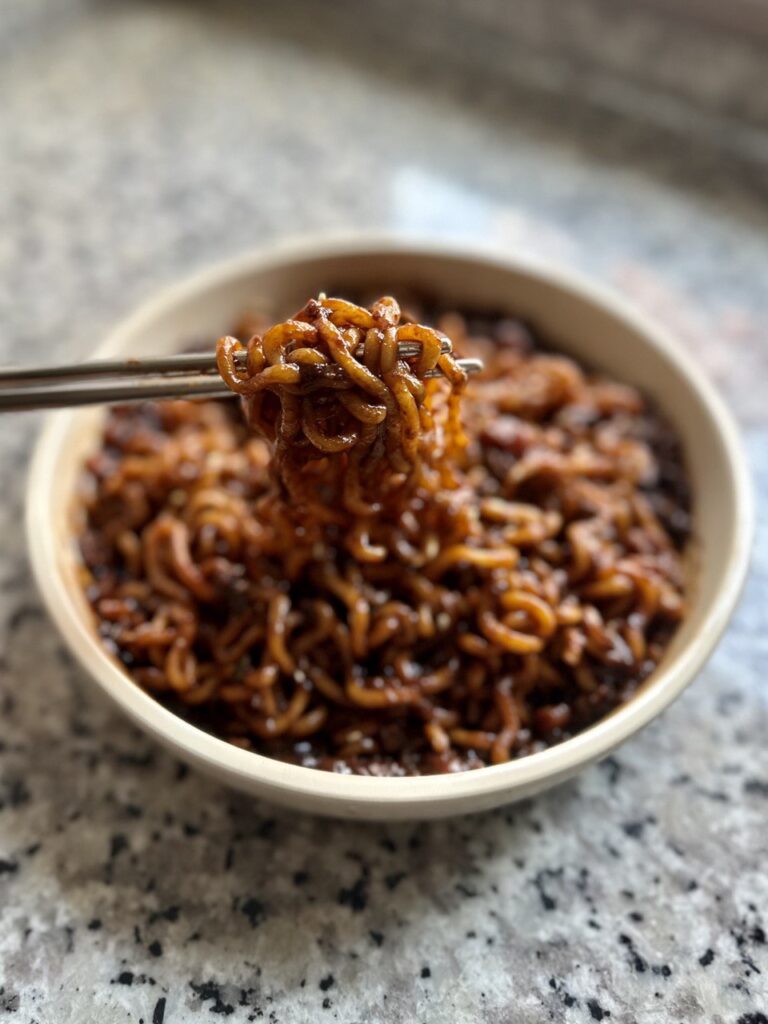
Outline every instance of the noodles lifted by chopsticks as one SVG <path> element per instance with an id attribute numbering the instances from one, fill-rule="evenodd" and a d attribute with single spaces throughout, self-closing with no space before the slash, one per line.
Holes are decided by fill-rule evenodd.
<path id="1" fill-rule="evenodd" d="M 401 311 L 395 299 L 383 296 L 368 309 L 345 300 L 321 297 L 310 301 L 294 318 L 253 336 L 246 346 L 234 337 L 221 338 L 217 352 L 219 371 L 230 388 L 243 397 L 248 424 L 273 444 L 273 467 L 291 500 L 324 520 L 337 500 L 346 511 L 367 516 L 381 508 L 375 499 L 421 469 L 424 462 L 432 464 L 455 457 L 463 444 L 458 402 L 467 378 L 450 353 L 450 341 L 437 329 L 413 323 L 401 323 Z M 401 343 L 416 345 L 416 354 L 407 359 L 398 354 Z M 443 381 L 427 380 L 426 375 L 437 368 L 444 374 Z M 324 460 L 319 470 L 307 473 L 307 463 Z M 244 369 L 236 358 L 246 352 Z"/>
<path id="2" fill-rule="evenodd" d="M 368 308 L 321 296 L 288 321 L 242 343 L 227 337 L 218 344 L 221 375 L 243 399 L 249 429 L 226 403 L 165 403 L 112 411 L 101 450 L 88 464 L 82 537 L 86 589 L 105 642 L 138 683 L 198 723 L 238 745 L 310 766 L 379 774 L 445 771 L 497 763 L 544 748 L 586 727 L 628 697 L 658 662 L 684 609 L 681 549 L 689 530 L 687 485 L 677 441 L 634 389 L 587 374 L 568 358 L 537 352 L 528 331 L 516 321 L 443 313 L 434 328 L 403 321 L 394 299 L 382 299 Z M 487 370 L 468 383 L 443 345 L 446 334 L 465 355 L 481 356 Z M 397 344 L 419 342 L 418 355 L 399 359 Z M 441 379 L 424 377 L 438 367 Z"/>

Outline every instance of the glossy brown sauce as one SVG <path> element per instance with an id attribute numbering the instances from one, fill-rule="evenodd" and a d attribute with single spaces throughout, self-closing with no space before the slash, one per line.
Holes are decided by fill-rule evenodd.
<path id="1" fill-rule="evenodd" d="M 460 388 L 431 380 L 421 390 L 415 364 L 387 377 L 373 343 L 390 328 L 340 306 L 337 329 L 373 332 L 367 370 L 386 384 L 378 390 L 362 375 L 351 399 L 306 388 L 306 377 L 280 373 L 268 400 L 245 401 L 250 421 L 270 438 L 253 436 L 237 401 L 159 403 L 111 410 L 99 452 L 90 459 L 83 478 L 82 580 L 104 643 L 137 682 L 178 714 L 242 747 L 311 767 L 376 775 L 435 773 L 479 767 L 539 751 L 582 730 L 628 699 L 658 663 L 684 611 L 683 548 L 690 532 L 690 495 L 680 446 L 673 432 L 636 390 L 587 372 L 567 358 L 543 350 L 527 326 L 513 319 L 445 311 L 417 315 L 452 338 L 457 355 L 481 356 L 487 369 L 460 394 L 460 423 L 449 407 Z M 325 329 L 301 329 L 302 345 L 332 360 Z M 387 408 L 380 432 L 365 429 L 376 405 Z M 267 364 L 254 357 L 243 392 Z M 273 457 L 278 445 L 290 474 Z"/>

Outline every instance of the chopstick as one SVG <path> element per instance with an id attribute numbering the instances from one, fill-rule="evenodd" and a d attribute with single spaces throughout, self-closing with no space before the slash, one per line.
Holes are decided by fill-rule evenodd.
<path id="1" fill-rule="evenodd" d="M 37 386 L 0 389 L 0 412 L 14 412 L 105 404 L 136 402 L 156 400 L 236 397 L 221 380 L 198 377 L 179 381 L 140 381 L 136 383 L 102 385 L 98 386 L 57 387 L 47 384 Z M 0 373 L 0 386 L 5 382 Z"/>
<path id="2" fill-rule="evenodd" d="M 55 366 L 27 368 L 11 368 L 0 370 L 0 388 L 13 384 L 24 384 L 28 381 L 49 381 L 53 383 L 72 378 L 115 377 L 188 374 L 214 374 L 218 372 L 215 356 L 210 353 L 184 353 L 160 358 L 140 358 L 121 360 L 96 360 L 78 364 L 67 364 Z M 398 355 L 404 359 L 419 357 L 421 349 L 420 343 L 405 342 L 398 345 Z M 441 351 L 448 354 L 453 350 L 450 340 L 446 339 L 441 346 Z M 245 367 L 245 351 L 235 358 Z M 363 358 L 364 351 L 361 345 L 355 352 L 356 357 Z"/>
<path id="3" fill-rule="evenodd" d="M 0 370 L 0 388 L 12 384 L 24 384 L 28 382 L 45 382 L 56 383 L 74 378 L 85 379 L 104 377 L 132 377 L 158 375 L 168 376 L 178 374 L 217 374 L 216 359 L 209 353 L 191 353 L 159 358 L 116 360 L 97 360 L 76 364 L 41 367 L 8 368 Z"/>
<path id="4" fill-rule="evenodd" d="M 215 357 L 209 353 L 192 353 L 159 358 L 116 360 L 98 360 L 81 364 L 26 368 L 16 368 L 0 371 L 0 412 L 6 412 L 179 398 L 185 399 L 235 397 L 218 375 Z M 401 358 L 416 358 L 420 353 L 420 344 L 407 342 L 398 346 Z M 482 361 L 475 359 L 464 359 L 457 362 L 468 374 L 482 370 Z M 338 367 L 330 366 L 323 372 L 342 380 Z M 428 373 L 428 377 L 441 377 L 441 371 L 437 369 Z M 443 344 L 443 352 L 450 352 L 450 341 Z M 100 382 L 107 378 L 114 378 L 112 382 Z M 245 362 L 245 352 L 240 358 Z"/>

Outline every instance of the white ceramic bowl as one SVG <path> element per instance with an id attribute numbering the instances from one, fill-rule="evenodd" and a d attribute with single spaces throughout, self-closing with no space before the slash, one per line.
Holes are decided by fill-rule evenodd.
<path id="1" fill-rule="evenodd" d="M 628 307 L 623 300 L 568 272 L 534 265 L 523 258 L 434 243 L 418 244 L 386 238 L 309 242 L 259 251 L 206 271 L 160 295 L 112 332 L 95 354 L 100 357 L 173 352 L 191 339 L 216 338 L 248 307 L 286 314 L 318 290 L 369 289 L 380 292 L 416 287 L 456 304 L 507 310 L 529 320 L 560 349 L 650 394 L 682 436 L 693 484 L 696 568 L 689 613 L 660 665 L 630 702 L 576 737 L 543 752 L 509 763 L 455 775 L 386 779 L 338 775 L 286 764 L 234 747 L 184 722 L 142 691 L 99 645 L 89 609 L 76 581 L 72 518 L 75 484 L 85 455 L 95 447 L 103 410 L 64 411 L 50 415 L 34 455 L 28 492 L 27 527 L 33 568 L 47 607 L 71 650 L 100 688 L 135 722 L 183 760 L 233 786 L 282 805 L 323 814 L 368 819 L 428 818 L 477 811 L 516 800 L 557 784 L 608 753 L 658 715 L 690 683 L 715 646 L 736 603 L 748 563 L 753 504 L 747 471 L 733 420 L 691 356 L 682 352 L 662 330 Z"/>

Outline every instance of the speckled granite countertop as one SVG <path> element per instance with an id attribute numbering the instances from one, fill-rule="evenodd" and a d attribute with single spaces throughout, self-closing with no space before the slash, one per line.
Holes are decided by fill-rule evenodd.
<path id="1" fill-rule="evenodd" d="M 225 791 L 174 763 L 99 701 L 44 616 L 27 571 L 21 525 L 24 471 L 37 421 L 10 419 L 0 427 L 0 1018 L 33 1023 L 231 1021 L 445 1022 L 589 1021 L 765 1024 L 768 1019 L 768 753 L 768 622 L 768 411 L 768 165 L 758 97 L 742 101 L 732 149 L 719 129 L 756 54 L 736 39 L 694 40 L 678 55 L 698 87 L 657 106 L 632 102 L 642 92 L 599 90 L 581 55 L 558 77 L 557 53 L 538 60 L 533 42 L 516 80 L 450 59 L 438 29 L 421 45 L 404 32 L 398 46 L 359 22 L 341 23 L 347 5 L 290 1 L 252 15 L 236 4 L 64 0 L 5 0 L 0 15 L 0 342 L 3 358 L 83 355 L 116 317 L 173 276 L 282 233 L 368 226 L 487 238 L 576 264 L 622 290 L 673 328 L 719 382 L 742 420 L 756 473 L 761 517 L 754 569 L 743 604 L 717 655 L 676 707 L 612 758 L 541 799 L 477 818 L 422 826 L 372 827 L 292 817 Z M 640 67 L 660 37 L 633 14 L 633 24 L 606 22 L 615 64 Z M 668 46 L 657 75 L 676 67 Z"/>

